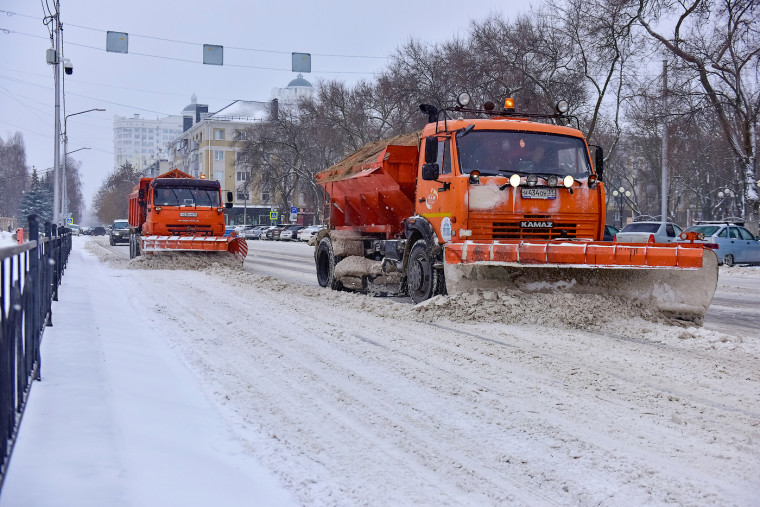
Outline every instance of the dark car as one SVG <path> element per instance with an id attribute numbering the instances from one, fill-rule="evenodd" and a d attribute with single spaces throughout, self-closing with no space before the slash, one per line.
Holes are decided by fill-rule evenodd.
<path id="1" fill-rule="evenodd" d="M 114 220 L 109 236 L 109 241 L 112 246 L 118 243 L 129 243 L 130 239 L 130 231 L 129 227 L 128 220 L 124 219 Z"/>
<path id="2" fill-rule="evenodd" d="M 279 237 L 282 231 L 286 229 L 289 226 L 278 226 L 268 229 L 266 232 L 266 239 L 269 240 L 279 240 Z"/>
<path id="3" fill-rule="evenodd" d="M 101 226 L 97 226 L 92 229 L 91 235 L 96 236 L 102 236 L 106 235 L 106 230 L 105 228 Z"/>
<path id="4" fill-rule="evenodd" d="M 605 228 L 603 237 L 603 241 L 607 241 L 610 242 L 615 241 L 615 237 L 619 230 L 618 228 L 611 225 L 606 225 Z"/>

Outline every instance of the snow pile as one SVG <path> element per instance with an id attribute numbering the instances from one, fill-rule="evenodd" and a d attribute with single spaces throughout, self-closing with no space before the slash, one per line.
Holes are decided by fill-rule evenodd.
<path id="1" fill-rule="evenodd" d="M 12 246 L 18 243 L 17 242 L 13 234 L 6 231 L 0 231 L 0 247 L 7 246 Z"/>
<path id="2" fill-rule="evenodd" d="M 232 255 L 225 252 L 218 252 L 214 253 L 204 252 L 163 252 L 149 255 L 142 255 L 129 261 L 127 268 L 132 269 L 149 269 L 172 270 L 191 270 L 204 269 L 216 265 L 225 267 L 231 270 L 242 270 L 242 263 Z"/>
<path id="3" fill-rule="evenodd" d="M 113 267 L 118 269 L 187 270 L 199 270 L 207 269 L 213 266 L 221 266 L 230 270 L 242 270 L 242 263 L 231 255 L 224 252 L 211 253 L 203 252 L 166 252 L 140 256 L 132 260 L 120 255 L 97 241 L 88 241 L 85 245 L 86 250 L 95 255 L 100 260 L 108 263 Z"/>
<path id="4" fill-rule="evenodd" d="M 664 322 L 665 320 L 656 309 L 641 302 L 617 297 L 560 293 L 525 293 L 515 290 L 496 291 L 490 290 L 472 290 L 460 294 L 447 296 L 437 296 L 414 306 L 417 320 L 434 320 L 445 319 L 457 322 L 465 322 L 469 321 L 570 327 L 580 329 L 591 329 L 634 319 L 644 319 L 651 322 Z"/>

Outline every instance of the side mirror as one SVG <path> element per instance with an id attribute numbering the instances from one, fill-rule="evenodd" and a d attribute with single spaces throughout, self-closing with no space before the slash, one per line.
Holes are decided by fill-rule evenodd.
<path id="1" fill-rule="evenodd" d="M 143 189 L 139 189 L 138 192 L 138 199 L 143 200 L 145 199 L 145 190 Z"/>
<path id="2" fill-rule="evenodd" d="M 225 204 L 225 208 L 229 209 L 233 207 L 233 203 L 232 202 L 228 202 Z"/>
<path id="3" fill-rule="evenodd" d="M 594 145 L 595 151 L 595 169 L 597 176 L 598 181 L 604 182 L 603 176 L 604 170 L 604 160 L 603 147 Z"/>
<path id="4" fill-rule="evenodd" d="M 227 207 L 232 207 L 231 204 L 233 200 L 233 195 L 231 191 L 227 191 L 227 202 L 231 205 Z"/>
<path id="5" fill-rule="evenodd" d="M 437 162 L 438 144 L 438 139 L 434 137 L 428 137 L 425 141 L 425 164 L 432 164 Z"/>
<path id="6" fill-rule="evenodd" d="M 440 175 L 440 171 L 438 163 L 425 163 L 422 168 L 422 179 L 428 181 L 434 181 L 438 179 Z"/>

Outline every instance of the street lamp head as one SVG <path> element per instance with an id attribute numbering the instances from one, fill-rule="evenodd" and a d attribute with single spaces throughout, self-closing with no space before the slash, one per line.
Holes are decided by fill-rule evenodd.
<path id="1" fill-rule="evenodd" d="M 625 196 L 628 197 L 632 196 L 631 195 L 631 192 L 626 190 L 625 192 Z"/>
<path id="2" fill-rule="evenodd" d="M 619 191 L 621 194 L 625 192 L 625 188 L 621 186 L 619 189 Z"/>
<path id="3" fill-rule="evenodd" d="M 613 190 L 613 196 L 617 197 L 619 194 L 618 190 Z"/>
<path id="4" fill-rule="evenodd" d="M 725 197 L 724 196 L 724 192 L 723 191 L 719 191 L 718 193 L 718 197 L 721 198 Z"/>

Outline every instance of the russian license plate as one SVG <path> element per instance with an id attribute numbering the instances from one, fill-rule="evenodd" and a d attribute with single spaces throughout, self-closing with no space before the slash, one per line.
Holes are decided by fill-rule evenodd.
<path id="1" fill-rule="evenodd" d="M 181 212 L 180 215 L 182 217 L 197 217 L 197 213 L 195 212 Z"/>
<path id="2" fill-rule="evenodd" d="M 522 198 L 529 199 L 556 199 L 556 188 L 521 188 L 521 194 Z"/>

